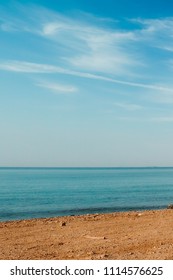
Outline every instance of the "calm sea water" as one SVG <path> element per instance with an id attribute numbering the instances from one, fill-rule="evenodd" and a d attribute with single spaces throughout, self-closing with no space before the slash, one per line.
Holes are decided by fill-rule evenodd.
<path id="1" fill-rule="evenodd" d="M 0 168 L 0 221 L 11 220 L 36 218 L 37 217 L 48 217 L 68 215 L 76 215 L 90 213 L 103 213 L 107 212 L 165 208 L 169 204 L 173 204 L 173 168 Z"/>

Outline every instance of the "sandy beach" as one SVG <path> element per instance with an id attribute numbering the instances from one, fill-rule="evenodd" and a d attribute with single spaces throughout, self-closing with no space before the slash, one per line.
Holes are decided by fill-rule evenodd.
<path id="1" fill-rule="evenodd" d="M 135 259 L 156 259 L 173 260 L 173 210 L 167 209 L 153 211 L 131 212 L 104 214 L 98 214 L 40 219 L 5 222 L 0 222 L 0 259 L 22 260 L 27 259 L 53 259 L 98 260 L 103 259 L 107 260 L 114 259 L 126 260 Z"/>

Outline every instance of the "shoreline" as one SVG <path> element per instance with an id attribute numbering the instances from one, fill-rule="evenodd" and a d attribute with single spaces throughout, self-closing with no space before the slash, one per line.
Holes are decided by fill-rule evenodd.
<path id="1" fill-rule="evenodd" d="M 124 207 L 120 210 L 114 210 L 114 208 L 110 208 L 110 211 L 94 211 L 88 212 L 88 209 L 82 209 L 86 211 L 83 212 L 80 208 L 78 211 L 72 210 L 69 211 L 73 213 L 71 214 L 55 215 L 51 216 L 47 216 L 35 217 L 11 219 L 4 220 L 0 220 L 0 223 L 8 222 L 23 221 L 23 220 L 27 221 L 35 219 L 48 219 L 66 217 L 75 217 L 89 215 L 101 215 L 105 214 L 105 215 L 109 214 L 118 213 L 139 212 L 148 211 L 158 211 L 168 209 L 169 205 L 163 205 L 165 206 L 155 207 L 137 207 L 131 208 L 127 207 L 127 208 Z M 101 209 L 96 209 L 99 210 Z"/>
<path id="2" fill-rule="evenodd" d="M 49 218 L 36 218 L 27 220 L 23 220 L 0 222 L 0 259 L 13 260 L 26 260 L 24 259 L 42 260 L 46 259 L 51 260 L 55 259 L 81 260 L 86 259 L 90 260 L 131 259 L 173 259 L 173 210 L 169 209 L 160 210 L 151 210 L 107 213 L 101 214 L 92 214 L 73 216 L 65 216 Z"/>

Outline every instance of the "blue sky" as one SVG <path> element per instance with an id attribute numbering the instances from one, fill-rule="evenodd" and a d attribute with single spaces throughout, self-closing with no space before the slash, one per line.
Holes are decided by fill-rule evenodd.
<path id="1" fill-rule="evenodd" d="M 0 166 L 107 166 L 173 166 L 173 65 L 173 5 L 172 1 L 150 1 L 79 0 L 43 1 L 4 1 L 0 1 L 0 129 L 1 133 L 0 144 Z"/>

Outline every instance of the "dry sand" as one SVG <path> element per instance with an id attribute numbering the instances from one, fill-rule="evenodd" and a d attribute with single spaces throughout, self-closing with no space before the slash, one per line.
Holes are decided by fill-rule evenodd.
<path id="1" fill-rule="evenodd" d="M 113 259 L 156 259 L 154 260 L 163 259 L 173 259 L 173 209 L 164 210 L 105 214 L 98 214 L 79 216 L 62 217 L 54 218 L 25 220 L 21 221 L 3 222 L 0 223 L 0 259 L 16 259 L 20 260 L 27 259 L 81 259 L 97 260 L 102 259 L 108 260 Z"/>

